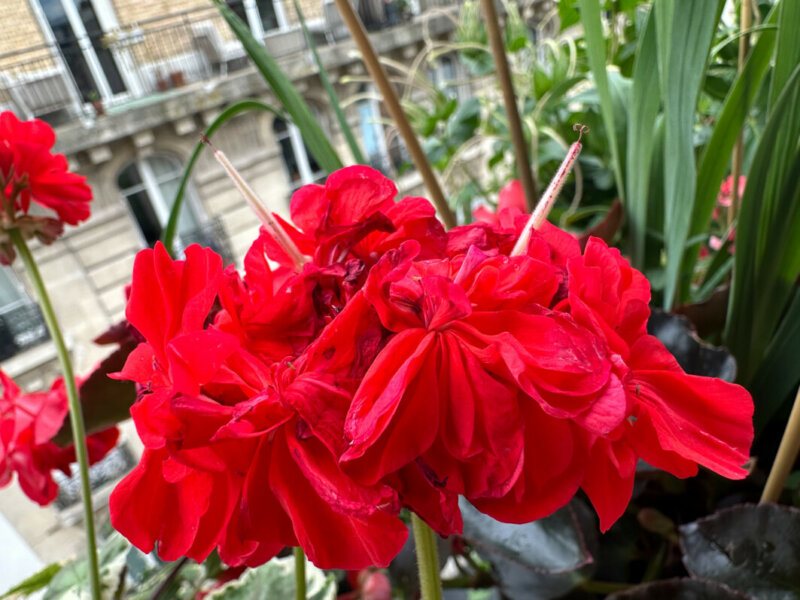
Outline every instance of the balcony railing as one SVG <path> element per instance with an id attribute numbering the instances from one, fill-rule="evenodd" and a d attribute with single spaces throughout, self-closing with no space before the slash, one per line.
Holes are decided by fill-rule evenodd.
<path id="1" fill-rule="evenodd" d="M 75 38 L 53 44 L 32 47 L 0 55 L 0 110 L 10 108 L 23 117 L 40 117 L 56 125 L 77 118 L 121 110 L 140 99 L 229 74 L 247 67 L 248 61 L 244 51 L 216 9 L 202 7 L 125 25 L 116 30 L 103 33 L 101 37 Z M 306 44 L 292 0 L 274 0 L 275 15 L 255 19 L 252 7 L 245 11 L 243 2 L 230 1 L 233 8 L 243 17 L 273 55 L 278 57 L 306 49 Z M 334 43 L 349 36 L 333 0 L 300 0 L 300 6 L 317 44 Z M 396 25 L 409 18 L 401 8 L 410 4 L 401 0 L 352 0 L 368 29 L 375 30 Z M 417 6 L 425 8 L 430 5 L 457 4 L 457 0 L 417 0 Z"/>

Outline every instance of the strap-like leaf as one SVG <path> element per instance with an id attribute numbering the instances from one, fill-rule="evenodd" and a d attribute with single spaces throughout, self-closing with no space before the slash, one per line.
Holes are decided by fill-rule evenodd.
<path id="1" fill-rule="evenodd" d="M 253 36 L 250 30 L 228 6 L 219 0 L 213 0 L 216 6 L 242 44 L 282 106 L 290 116 L 293 123 L 298 127 L 305 143 L 319 165 L 328 173 L 342 168 L 343 164 L 307 104 L 267 50 Z"/>
<path id="2" fill-rule="evenodd" d="M 654 4 L 659 59 L 661 91 L 665 122 L 664 155 L 666 276 L 663 304 L 667 310 L 673 305 L 681 274 L 682 257 L 688 238 L 693 207 L 696 170 L 694 155 L 694 136 L 695 111 L 715 28 L 721 12 L 723 1 L 711 1 L 684 3 L 673 0 L 663 0 Z"/>

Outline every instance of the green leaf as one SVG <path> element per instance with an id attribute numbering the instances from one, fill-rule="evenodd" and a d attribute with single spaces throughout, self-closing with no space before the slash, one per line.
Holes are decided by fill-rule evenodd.
<path id="1" fill-rule="evenodd" d="M 587 538 L 591 530 L 582 531 L 578 517 L 579 513 L 587 509 L 575 501 L 552 515 L 527 524 L 510 524 L 499 522 L 480 512 L 462 498 L 459 502 L 464 522 L 463 537 L 472 543 L 482 557 L 491 563 L 504 597 L 514 600 L 531 598 L 531 590 L 536 590 L 536 598 L 556 598 L 562 596 L 582 580 L 593 561 L 586 542 L 594 544 L 595 540 Z"/>
<path id="2" fill-rule="evenodd" d="M 587 48 L 587 54 L 599 100 L 605 129 L 611 151 L 613 167 L 618 193 L 624 205 L 626 201 L 622 169 L 614 116 L 614 104 L 609 86 L 606 68 L 606 50 L 600 8 L 597 0 L 579 0 L 580 14 L 583 25 Z"/>
<path id="3" fill-rule="evenodd" d="M 774 107 L 781 93 L 796 67 L 800 62 L 800 35 L 798 35 L 798 24 L 800 24 L 800 3 L 794 0 L 782 1 L 779 8 L 780 14 L 778 21 L 778 31 L 774 66 L 772 72 L 772 77 L 769 100 L 770 111 Z"/>
<path id="4" fill-rule="evenodd" d="M 654 4 L 659 59 L 661 92 L 665 124 L 664 150 L 665 206 L 666 285 L 663 306 L 668 310 L 674 302 L 681 272 L 682 259 L 688 237 L 693 208 L 696 173 L 693 138 L 696 106 L 715 29 L 723 4 L 723 0 L 684 3 L 673 0 L 663 0 Z"/>
<path id="5" fill-rule="evenodd" d="M 295 573 L 293 557 L 273 559 L 260 567 L 249 569 L 235 581 L 231 581 L 206 595 L 206 600 L 265 600 L 294 598 L 295 584 Z M 337 592 L 337 586 L 333 576 L 326 576 L 324 572 L 317 568 L 311 563 L 306 564 L 306 583 L 307 587 L 306 600 L 335 600 Z"/>
<path id="6" fill-rule="evenodd" d="M 762 600 L 783 600 L 800 597 L 800 511 L 794 508 L 769 504 L 735 506 L 681 527 L 680 532 L 684 563 L 691 576 L 721 583 Z"/>
<path id="7" fill-rule="evenodd" d="M 287 76 L 283 73 L 275 60 L 253 36 L 249 29 L 229 7 L 220 0 L 213 0 L 218 9 L 242 44 L 285 110 L 291 117 L 292 122 L 297 126 L 309 150 L 322 168 L 329 173 L 342 168 L 342 163 L 310 109 Z"/>
<path id="8" fill-rule="evenodd" d="M 307 43 L 311 51 L 317 66 L 321 82 L 328 96 L 340 127 L 345 137 L 354 159 L 357 164 L 368 164 L 355 137 L 342 108 L 337 95 L 328 75 L 327 71 L 320 57 L 314 40 L 308 29 L 304 16 L 299 3 L 297 0 L 293 0 L 295 11 L 296 11 Z"/>
<path id="9" fill-rule="evenodd" d="M 754 397 L 757 407 L 754 422 L 757 435 L 777 413 L 782 404 L 792 400 L 794 392 L 800 384 L 800 371 L 797 367 L 797 358 L 800 354 L 800 294 L 796 293 L 761 362 L 748 387 Z"/>
<path id="10" fill-rule="evenodd" d="M 99 546 L 98 558 L 100 581 L 102 594 L 109 596 L 116 591 L 120 583 L 120 577 L 126 566 L 126 555 L 131 546 L 119 533 L 115 533 Z M 85 558 L 66 563 L 53 577 L 44 596 L 44 600 L 65 600 L 78 597 L 89 592 L 88 564 Z"/>
<path id="11" fill-rule="evenodd" d="M 183 203 L 185 191 L 195 164 L 200 154 L 206 145 L 202 140 L 196 146 L 186 166 L 174 199 L 167 224 L 162 234 L 162 242 L 172 256 L 173 246 Z M 210 124 L 205 133 L 206 137 L 210 138 L 216 130 L 229 120 L 240 113 L 250 110 L 264 110 L 282 118 L 286 115 L 275 108 L 259 101 L 253 100 L 243 100 L 228 107 Z"/>
<path id="12" fill-rule="evenodd" d="M 762 32 L 753 48 L 741 72 L 735 80 L 718 116 L 712 135 L 704 150 L 700 161 L 695 192 L 695 199 L 689 236 L 693 237 L 707 231 L 717 200 L 720 185 L 728 169 L 731 155 L 745 120 L 756 97 L 769 66 L 775 43 L 776 33 L 775 29 L 769 29 Z M 694 245 L 687 251 L 682 269 L 683 273 L 692 273 L 700 250 L 700 245 Z M 776 6 L 767 17 L 766 23 L 773 24 L 777 21 L 778 11 Z"/>
<path id="13" fill-rule="evenodd" d="M 646 24 L 639 40 L 634 64 L 629 112 L 627 151 L 627 213 L 631 239 L 631 261 L 634 267 L 643 270 L 645 263 L 645 246 L 647 226 L 647 212 L 649 200 L 649 178 L 655 137 L 653 124 L 658 114 L 660 103 L 660 91 L 658 77 L 658 58 L 656 40 L 655 16 L 651 8 Z"/>
<path id="14" fill-rule="evenodd" d="M 561 0 L 557 3 L 560 25 L 562 31 L 576 24 L 580 21 L 580 15 L 576 7 L 577 3 L 576 0 Z"/>
<path id="15" fill-rule="evenodd" d="M 447 143 L 452 146 L 459 146 L 472 138 L 481 121 L 481 106 L 480 101 L 476 98 L 471 98 L 459 106 L 448 121 L 445 130 L 445 134 L 447 138 Z"/>
<path id="16" fill-rule="evenodd" d="M 796 143 L 800 135 L 800 64 L 786 84 L 769 117 L 752 161 L 745 190 L 742 199 L 737 231 L 733 282 L 725 336 L 727 344 L 736 357 L 740 368 L 740 382 L 747 383 L 758 366 L 792 294 L 800 265 L 800 192 L 800 155 Z"/>
<path id="17" fill-rule="evenodd" d="M 697 302 L 705 300 L 725 279 L 732 269 L 734 261 L 734 258 L 730 251 L 732 240 L 726 240 L 722 246 L 715 254 L 704 276 L 704 281 L 694 296 L 693 300 Z"/>
<path id="18" fill-rule="evenodd" d="M 57 573 L 61 570 L 62 566 L 60 563 L 52 563 L 8 590 L 0 596 L 0 600 L 14 597 L 18 595 L 25 597 L 46 587 Z"/>

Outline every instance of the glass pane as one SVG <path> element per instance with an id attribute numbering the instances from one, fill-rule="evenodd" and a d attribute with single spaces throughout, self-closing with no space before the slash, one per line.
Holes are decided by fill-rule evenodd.
<path id="1" fill-rule="evenodd" d="M 67 65 L 84 101 L 89 102 L 91 96 L 99 93 L 98 88 L 79 46 L 77 38 L 64 10 L 60 0 L 40 0 L 41 6 L 50 26 Z"/>
<path id="2" fill-rule="evenodd" d="M 160 181 L 163 179 L 172 179 L 177 177 L 179 180 L 182 175 L 182 167 L 179 161 L 165 156 L 154 156 L 147 159 L 155 177 Z"/>
<path id="3" fill-rule="evenodd" d="M 124 169 L 120 173 L 118 177 L 118 186 L 123 193 L 132 188 L 142 185 L 142 181 L 138 170 L 134 164 L 130 164 Z"/>
<path id="4" fill-rule="evenodd" d="M 273 0 L 256 0 L 256 3 L 260 17 L 263 29 L 266 32 L 278 28 L 278 24 L 273 3 Z"/>
<path id="5" fill-rule="evenodd" d="M 178 223 L 178 233 L 185 233 L 195 231 L 199 228 L 199 224 L 195 214 L 191 207 L 191 202 L 187 191 L 182 202 L 181 211 Z M 159 184 L 160 193 L 171 210 L 180 182 L 180 178 L 173 178 Z"/>
<path id="6" fill-rule="evenodd" d="M 76 5 L 85 29 L 99 61 L 109 86 L 113 94 L 125 93 L 126 89 L 112 54 L 110 50 L 103 45 L 102 40 L 104 34 L 98 20 L 92 4 L 90 0 L 77 0 Z"/>
<path id="7" fill-rule="evenodd" d="M 162 227 L 154 210 L 147 191 L 142 186 L 142 179 L 138 169 L 135 164 L 131 163 L 118 175 L 118 185 L 126 199 L 136 220 L 148 246 L 152 246 L 160 238 Z"/>
<path id="8" fill-rule="evenodd" d="M 288 129 L 287 122 L 284 120 L 279 118 L 275 118 L 273 122 L 273 131 L 276 135 L 276 137 L 281 137 L 281 134 L 285 134 L 288 133 Z"/>
<path id="9" fill-rule="evenodd" d="M 290 138 L 287 137 L 280 140 L 280 143 L 283 161 L 291 182 L 299 182 L 301 179 L 300 169 L 292 146 Z"/>
<path id="10" fill-rule="evenodd" d="M 312 174 L 316 176 L 318 173 L 323 172 L 322 168 L 320 166 L 317 162 L 313 155 L 304 143 L 304 148 L 308 161 L 310 170 Z"/>

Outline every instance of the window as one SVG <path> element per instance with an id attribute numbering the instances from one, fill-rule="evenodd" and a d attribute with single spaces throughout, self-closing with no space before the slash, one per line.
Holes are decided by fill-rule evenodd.
<path id="1" fill-rule="evenodd" d="M 108 99 L 116 95 L 125 93 L 127 88 L 113 53 L 102 42 L 104 33 L 93 2 L 89 0 L 35 0 L 34 7 L 42 20 L 46 22 L 83 99 L 87 102 L 93 100 L 95 95 L 100 98 Z M 108 6 L 102 5 L 103 10 L 108 10 Z"/>
<path id="2" fill-rule="evenodd" d="M 282 158 L 289 181 L 291 190 L 293 191 L 305 184 L 319 182 L 325 179 L 326 173 L 318 164 L 304 143 L 298 128 L 293 124 L 276 117 L 273 123 L 273 134 L 281 149 Z"/>
<path id="3" fill-rule="evenodd" d="M 226 0 L 227 4 L 239 17 L 243 22 L 248 24 L 253 34 L 257 39 L 261 39 L 267 32 L 280 28 L 285 27 L 286 22 L 280 3 L 273 0 Z"/>
<path id="4" fill-rule="evenodd" d="M 2 267 L 0 271 L 0 360 L 8 359 L 23 350 L 33 346 L 49 338 L 49 335 L 39 308 L 26 293 L 22 285 L 10 268 Z"/>
<path id="5" fill-rule="evenodd" d="M 129 164 L 119 172 L 117 181 L 119 189 L 128 204 L 146 244 L 152 247 L 160 238 L 168 220 L 183 173 L 183 164 L 177 159 L 168 155 L 154 155 Z M 209 247 L 221 254 L 226 261 L 231 261 L 231 254 L 221 221 L 217 219 L 206 220 L 198 208 L 198 202 L 192 190 L 189 186 L 185 191 L 179 219 L 175 244 L 181 250 L 194 243 Z"/>
<path id="6" fill-rule="evenodd" d="M 165 155 L 154 155 L 128 165 L 118 174 L 118 186 L 129 205 L 147 245 L 152 246 L 160 239 L 163 228 L 167 223 L 183 171 L 180 161 Z M 193 199 L 189 192 L 184 199 L 178 226 L 178 235 L 187 234 L 199 228 L 199 222 L 193 206 Z"/>

